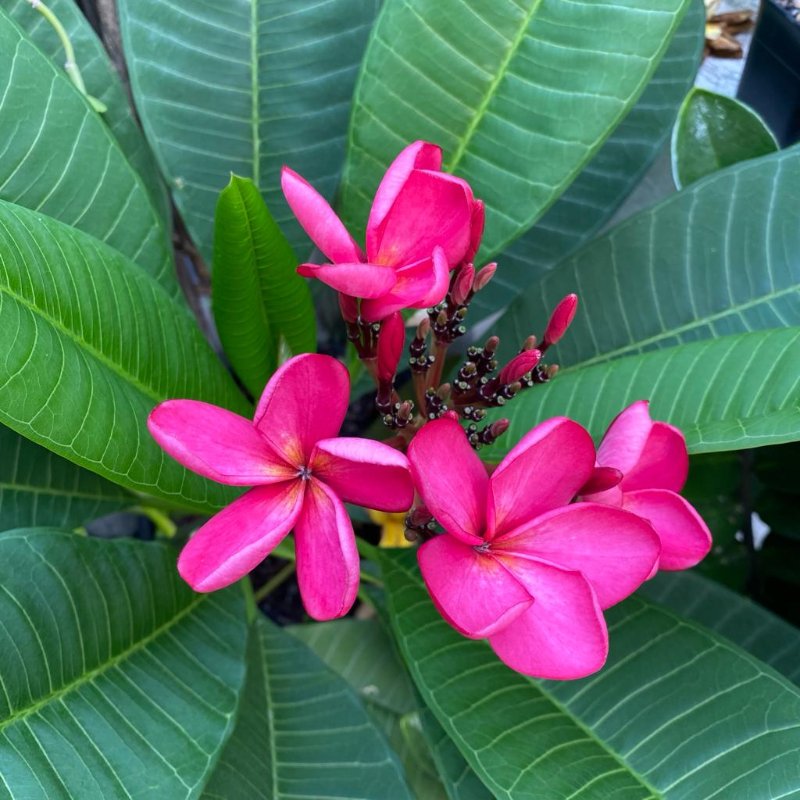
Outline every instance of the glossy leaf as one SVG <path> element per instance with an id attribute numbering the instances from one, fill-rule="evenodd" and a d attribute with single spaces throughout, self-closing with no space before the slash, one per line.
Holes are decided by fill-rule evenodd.
<path id="1" fill-rule="evenodd" d="M 403 780 L 401 768 L 381 733 L 370 719 L 352 689 L 303 644 L 260 616 L 251 629 L 247 681 L 236 727 L 202 796 L 206 800 L 271 800 L 275 798 L 304 797 L 316 799 L 385 797 L 400 800 L 410 800 L 411 796 Z"/>
<path id="2" fill-rule="evenodd" d="M 11 204 L 0 202 L 0 326 L 5 333 L 3 358 L 0 362 L 0 422 L 64 457 L 130 489 L 156 495 L 181 505 L 206 512 L 230 501 L 237 493 L 185 470 L 159 448 L 146 430 L 146 417 L 157 402 L 174 397 L 200 398 L 248 415 L 250 408 L 204 339 L 193 318 L 146 273 L 106 245 L 66 225 Z"/>
<path id="3" fill-rule="evenodd" d="M 733 98 L 718 94 L 696 86 L 684 100 L 673 131 L 671 146 L 673 174 L 676 185 L 681 188 L 717 171 L 741 162 L 776 152 L 779 146 L 774 136 L 761 117 L 747 106 Z"/>
<path id="4" fill-rule="evenodd" d="M 390 161 L 410 140 L 425 139 L 439 143 L 444 149 L 444 168 L 467 179 L 488 207 L 483 252 L 486 257 L 499 251 L 530 227 L 565 189 L 633 105 L 649 81 L 689 0 L 659 0 L 642 9 L 637 4 L 598 0 L 590 4 L 539 0 L 502 0 L 477 6 L 461 0 L 442 0 L 434 4 L 423 0 L 387 0 L 371 37 L 354 98 L 342 195 L 342 211 L 355 230 L 365 225 L 373 192 Z"/>
<path id="5" fill-rule="evenodd" d="M 118 7 L 133 95 L 146 133 L 172 190 L 173 198 L 193 238 L 207 259 L 211 257 L 214 211 L 218 192 L 227 184 L 231 171 L 255 180 L 275 218 L 299 253 L 310 253 L 310 245 L 282 197 L 279 184 L 279 169 L 286 162 L 330 198 L 339 180 L 350 101 L 358 67 L 380 0 L 329 0 L 302 4 L 287 0 L 233 0 L 223 3 L 164 4 L 161 0 L 120 0 Z"/>
<path id="6" fill-rule="evenodd" d="M 382 557 L 394 629 L 413 678 L 426 702 L 495 797 L 561 800 L 566 797 L 687 800 L 701 798 L 759 796 L 767 784 L 772 796 L 791 796 L 800 791 L 800 763 L 795 756 L 800 743 L 800 690 L 753 657 L 705 629 L 635 596 L 607 613 L 611 638 L 611 656 L 604 670 L 582 681 L 531 681 L 503 666 L 484 642 L 463 638 L 439 617 L 423 586 L 411 555 Z"/>
<path id="7" fill-rule="evenodd" d="M 179 579 L 172 550 L 156 543 L 96 540 L 47 529 L 27 529 L 0 535 L 0 683 L 4 690 L 0 697 L 0 798 L 92 800 L 115 797 L 193 798 L 209 773 L 230 730 L 244 682 L 247 627 L 243 592 L 237 587 L 209 595 L 196 595 Z"/>
<path id="8" fill-rule="evenodd" d="M 175 275 L 170 236 L 161 210 L 154 205 L 149 187 L 127 158 L 114 134 L 60 69 L 31 40 L 4 11 L 0 8 L 0 117 L 6 120 L 2 156 L 0 160 L 0 198 L 43 213 L 88 233 L 114 247 L 152 275 L 173 296 L 178 296 L 180 291 Z"/>
<path id="9" fill-rule="evenodd" d="M 500 310 L 549 269 L 575 251 L 607 223 L 624 199 L 639 182 L 667 140 L 679 107 L 696 74 L 704 42 L 705 5 L 701 0 L 692 0 L 658 67 L 638 101 L 564 193 L 537 223 L 498 256 L 500 268 L 490 284 L 476 296 L 470 307 L 470 319 L 474 320 Z"/>
<path id="10" fill-rule="evenodd" d="M 800 228 L 789 214 L 779 212 L 800 203 L 800 146 L 761 159 L 738 165 L 703 180 L 650 209 L 628 219 L 566 260 L 514 301 L 494 328 L 507 354 L 515 353 L 520 341 L 531 333 L 541 333 L 554 305 L 567 293 L 578 292 L 581 306 L 568 334 L 558 344 L 554 357 L 565 367 L 591 364 L 642 351 L 745 331 L 800 324 Z"/>
<path id="11" fill-rule="evenodd" d="M 652 418 L 670 422 L 683 430 L 690 453 L 731 450 L 800 440 L 800 403 L 798 399 L 800 351 L 800 328 L 789 328 L 720 338 L 628 357 L 606 364 L 560 373 L 550 384 L 533 388 L 514 399 L 513 404 L 493 414 L 510 418 L 510 428 L 490 450 L 482 451 L 489 460 L 499 460 L 533 425 L 552 416 L 566 415 L 583 424 L 598 441 L 611 421 L 622 409 L 635 400 L 649 399 Z"/>
<path id="12" fill-rule="evenodd" d="M 78 467 L 44 448 L 37 445 L 4 426 L 0 426 L 0 530 L 27 527 L 47 526 L 69 528 L 81 526 L 91 520 L 136 504 L 136 498 L 125 490 L 93 473 Z"/>
<path id="13" fill-rule="evenodd" d="M 254 397 L 258 397 L 277 366 L 281 343 L 293 355 L 316 350 L 316 338 L 314 308 L 306 281 L 295 272 L 297 261 L 291 247 L 272 217 L 252 181 L 232 175 L 230 182 L 220 195 L 216 210 L 212 288 L 212 302 L 215 321 L 222 345 L 234 369 Z"/>

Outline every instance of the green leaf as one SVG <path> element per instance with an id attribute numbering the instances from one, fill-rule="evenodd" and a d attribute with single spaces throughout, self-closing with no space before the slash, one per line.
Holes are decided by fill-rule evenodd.
<path id="1" fill-rule="evenodd" d="M 425 700 L 468 761 L 496 797 L 562 800 L 567 797 L 684 800 L 717 797 L 761 797 L 766 785 L 772 797 L 796 795 L 800 790 L 800 762 L 795 755 L 800 744 L 800 691 L 764 664 L 709 631 L 635 596 L 607 613 L 611 640 L 611 658 L 602 671 L 582 681 L 531 681 L 502 665 L 484 642 L 463 638 L 442 619 L 428 597 L 410 555 L 382 558 L 394 629 L 415 683 Z"/>
<path id="2" fill-rule="evenodd" d="M 386 798 L 410 800 L 400 766 L 381 733 L 376 727 L 347 683 L 324 665 L 317 656 L 298 640 L 260 616 L 251 628 L 247 681 L 236 727 L 202 796 L 206 800 L 271 800 L 284 797 L 331 798 Z"/>
<path id="3" fill-rule="evenodd" d="M 386 0 L 368 46 L 355 96 L 343 184 L 342 211 L 354 230 L 364 228 L 373 194 L 386 167 L 403 147 L 417 138 L 439 143 L 444 149 L 444 169 L 469 180 L 477 196 L 486 201 L 487 221 L 483 250 L 485 258 L 500 251 L 535 222 L 572 181 L 634 104 L 657 66 L 689 0 L 657 0 L 644 9 L 634 3 L 597 0 L 589 4 L 557 2 L 553 0 L 497 0 L 477 7 L 465 0 Z"/>
<path id="4" fill-rule="evenodd" d="M 294 271 L 298 263 L 291 247 L 270 214 L 256 186 L 248 179 L 232 175 L 229 184 L 220 194 L 216 210 L 212 288 L 213 313 L 222 345 L 236 372 L 254 397 L 258 397 L 278 364 L 279 344 L 284 341 L 292 355 L 315 351 L 316 335 L 314 309 L 306 281 Z"/>
<path id="5" fill-rule="evenodd" d="M 183 469 L 157 446 L 146 429 L 146 417 L 157 403 L 169 398 L 199 398 L 248 415 L 249 407 L 203 337 L 189 313 L 141 269 L 108 246 L 79 231 L 31 211 L 0 201 L 0 328 L 5 331 L 4 355 L 0 363 L 0 422 L 62 456 L 128 488 L 207 512 L 235 498 L 237 490 L 220 486 Z"/>
<path id="6" fill-rule="evenodd" d="M 0 8 L 0 116 L 7 121 L 0 167 L 0 198 L 43 213 L 88 233 L 114 247 L 155 277 L 172 296 L 179 296 L 180 289 L 175 276 L 170 237 L 163 216 L 154 206 L 147 186 L 125 156 L 112 132 L 61 70 L 32 43 L 22 30 Z"/>
<path id="7" fill-rule="evenodd" d="M 470 307 L 470 319 L 474 320 L 500 310 L 542 274 L 575 251 L 607 223 L 624 199 L 638 183 L 667 140 L 679 107 L 696 74 L 704 42 L 705 5 L 701 0 L 692 0 L 662 60 L 639 100 L 569 187 L 532 229 L 511 244 L 498 258 L 500 269 L 487 287 L 477 294 Z"/>
<path id="8" fill-rule="evenodd" d="M 84 525 L 93 519 L 135 505 L 136 498 L 120 487 L 59 457 L 5 427 L 0 427 L 0 530 L 24 527 L 46 526 L 72 528 Z"/>
<path id="9" fill-rule="evenodd" d="M 168 221 L 170 213 L 167 194 L 159 175 L 157 165 L 142 133 L 134 118 L 125 90 L 103 44 L 73 0 L 47 0 L 47 5 L 64 27 L 74 48 L 78 64 L 88 92 L 107 107 L 101 118 L 109 127 L 131 165 L 136 169 L 147 187 L 158 213 Z M 59 38 L 43 16 L 33 9 L 29 0 L 11 0 L 6 7 L 7 12 L 27 34 L 36 46 L 54 62 L 59 69 L 63 68 L 65 57 Z"/>
<path id="10" fill-rule="evenodd" d="M 691 453 L 711 452 L 761 446 L 800 439 L 800 374 L 796 368 L 800 360 L 800 328 L 789 328 L 720 338 L 628 357 L 592 367 L 561 373 L 548 385 L 536 386 L 515 398 L 510 406 L 492 413 L 491 418 L 506 416 L 512 420 L 508 432 L 485 452 L 490 461 L 499 460 L 533 425 L 553 416 L 567 415 L 584 425 L 598 440 L 618 412 L 635 400 L 649 399 L 652 418 L 670 422 L 682 430 Z"/>
<path id="11" fill-rule="evenodd" d="M 247 628 L 244 597 L 239 587 L 208 595 L 196 595 L 179 579 L 172 551 L 161 544 L 90 539 L 52 530 L 28 529 L 0 535 L 0 677 L 0 762 L 3 766 L 0 798 L 100 800 L 115 797 L 193 798 L 208 775 L 231 728 L 244 681 Z"/>
<path id="12" fill-rule="evenodd" d="M 307 4 L 284 0 L 260 0 L 197 4 L 166 4 L 159 0 L 120 0 L 118 7 L 132 89 L 141 120 L 189 232 L 207 259 L 211 257 L 214 210 L 217 197 L 232 172 L 254 178 L 275 218 L 299 253 L 310 253 L 310 242 L 294 219 L 279 189 L 279 171 L 284 162 L 300 173 L 327 197 L 331 197 L 338 183 L 351 96 L 363 50 L 380 0 L 341 0 Z"/>
<path id="13" fill-rule="evenodd" d="M 779 146 L 774 136 L 761 117 L 746 105 L 732 98 L 696 86 L 685 98 L 673 131 L 671 146 L 674 181 L 679 189 L 717 171 L 746 160 L 770 154 L 779 150 Z"/>
<path id="14" fill-rule="evenodd" d="M 538 284 L 530 287 L 511 304 L 493 331 L 502 338 L 504 355 L 512 355 L 526 335 L 542 331 L 553 307 L 566 293 L 577 292 L 580 298 L 579 311 L 567 335 L 559 343 L 556 351 L 559 362 L 569 367 L 596 363 L 645 350 L 746 331 L 800 324 L 800 229 L 791 216 L 779 210 L 796 206 L 800 200 L 800 146 L 761 159 L 732 167 L 690 187 L 622 223 L 556 267 Z"/>

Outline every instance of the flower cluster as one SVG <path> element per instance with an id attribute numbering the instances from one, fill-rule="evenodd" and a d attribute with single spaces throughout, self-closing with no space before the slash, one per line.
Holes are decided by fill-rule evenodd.
<path id="1" fill-rule="evenodd" d="M 550 419 L 528 432 L 495 468 L 483 463 L 476 450 L 500 437 L 510 426 L 505 418 L 480 426 L 490 407 L 502 407 L 519 393 L 553 379 L 558 365 L 544 363 L 547 351 L 563 337 L 576 313 L 578 297 L 569 294 L 555 308 L 541 338 L 529 335 L 516 355 L 500 367 L 496 357 L 498 337 L 469 348 L 451 383 L 442 383 L 447 348 L 464 333 L 469 301 L 493 278 L 497 264 L 474 268 L 484 225 L 484 208 L 465 181 L 442 172 L 440 148 L 417 141 L 396 157 L 376 192 L 366 229 L 366 247 L 363 251 L 325 200 L 301 177 L 285 167 L 281 181 L 289 205 L 328 263 L 301 265 L 297 271 L 337 289 L 348 337 L 375 383 L 377 411 L 393 435 L 385 442 L 337 437 L 349 400 L 349 375 L 340 362 L 326 355 L 302 355 L 289 360 L 270 378 L 252 420 L 194 400 L 171 400 L 153 409 L 148 428 L 164 450 L 186 467 L 218 482 L 253 487 L 200 528 L 182 551 L 177 568 L 196 591 L 214 591 L 246 575 L 294 529 L 299 587 L 308 613 L 320 621 L 346 615 L 355 601 L 360 567 L 352 525 L 344 501 L 382 512 L 406 512 L 407 538 L 422 540 L 417 556 L 424 582 L 443 617 L 464 636 L 487 639 L 500 658 L 516 671 L 541 677 L 567 679 L 588 675 L 603 666 L 609 646 L 603 610 L 627 597 L 659 569 L 682 569 L 696 564 L 710 549 L 711 537 L 701 517 L 679 494 L 689 471 L 686 444 L 679 429 L 651 419 L 646 401 L 631 404 L 613 421 L 597 451 L 587 430 L 565 417 Z M 413 400 L 401 398 L 395 385 L 406 346 L 404 309 L 428 309 L 414 329 L 408 349 Z"/>

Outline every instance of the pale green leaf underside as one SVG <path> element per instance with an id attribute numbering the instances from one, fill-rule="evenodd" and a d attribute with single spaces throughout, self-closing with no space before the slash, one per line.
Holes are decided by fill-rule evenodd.
<path id="1" fill-rule="evenodd" d="M 144 137 L 133 116 L 126 93 L 102 43 L 73 0 L 47 0 L 47 6 L 57 17 L 66 30 L 75 51 L 78 64 L 88 92 L 106 105 L 107 109 L 101 116 L 112 132 L 127 158 L 146 184 L 154 204 L 160 215 L 168 220 L 169 210 L 167 194 L 159 176 L 157 166 Z M 56 32 L 43 16 L 32 8 L 29 0 L 8 0 L 6 10 L 40 50 L 52 59 L 58 68 L 63 68 L 65 55 Z"/>
<path id="2" fill-rule="evenodd" d="M 0 422 L 62 456 L 128 488 L 151 494 L 200 510 L 210 510 L 231 501 L 236 492 L 190 473 L 162 452 L 146 430 L 147 415 L 158 402 L 170 398 L 199 398 L 248 415 L 249 407 L 203 337 L 190 314 L 141 269 L 107 246 L 79 231 L 25 209 L 0 201 L 0 326 L 4 333 L 4 354 L 0 364 Z"/>
<path id="3" fill-rule="evenodd" d="M 351 688 L 302 643 L 260 616 L 251 629 L 247 681 L 236 727 L 202 796 L 206 800 L 297 800 L 337 798 L 410 800 L 399 763 Z"/>
<path id="4" fill-rule="evenodd" d="M 94 540 L 52 530 L 36 529 L 5 533 L 0 542 L 0 798 L 35 800 L 107 800 L 111 798 L 195 798 L 229 733 L 245 677 L 244 660 L 247 631 L 244 596 L 238 587 L 210 595 L 195 595 L 178 577 L 172 550 L 159 544 Z"/>
<path id="5" fill-rule="evenodd" d="M 766 785 L 772 797 L 800 797 L 800 763 L 795 756 L 800 743 L 800 696 L 796 688 L 772 670 L 723 639 L 641 599 L 635 597 L 607 612 L 612 651 L 605 669 L 582 681 L 540 682 L 529 680 L 502 665 L 485 643 L 460 637 L 439 615 L 426 593 L 411 557 L 383 560 L 394 628 L 415 681 L 428 704 L 474 768 L 498 798 L 536 798 L 540 800 L 590 800 L 663 798 L 667 800 L 703 800 L 762 796 Z"/>
<path id="6" fill-rule="evenodd" d="M 562 263 L 513 302 L 494 329 L 509 355 L 528 334 L 541 332 L 554 305 L 567 293 L 577 292 L 581 301 L 576 319 L 554 352 L 559 362 L 570 368 L 604 361 L 618 356 L 746 331 L 800 324 L 800 225 L 783 210 L 800 204 L 800 146 L 728 169 L 690 186 L 657 206 L 628 219 Z"/>
<path id="7" fill-rule="evenodd" d="M 135 504 L 136 498 L 125 490 L 93 473 L 83 469 L 26 439 L 8 428 L 0 425 L 0 531 L 23 527 L 51 527 L 72 528 L 85 525 L 88 521 Z"/>
<path id="8" fill-rule="evenodd" d="M 478 4 L 457 0 L 387 0 L 373 32 L 355 94 L 343 183 L 342 208 L 346 220 L 363 231 L 374 190 L 393 157 L 413 139 L 427 139 L 444 148 L 444 168 L 466 178 L 488 207 L 483 255 L 496 254 L 529 227 L 566 188 L 636 101 L 663 53 L 689 0 L 656 0 L 645 8 L 632 0 L 569 0 L 502 0 Z"/>
<path id="9" fill-rule="evenodd" d="M 695 76 L 704 42 L 705 7 L 702 0 L 692 1 L 663 58 L 641 97 L 592 159 L 563 194 L 537 223 L 498 256 L 500 267 L 489 285 L 476 296 L 470 307 L 470 318 L 475 319 L 495 312 L 506 305 L 543 273 L 576 250 L 607 222 L 620 204 L 642 177 L 668 137 L 678 109 Z"/>
<path id="10" fill-rule="evenodd" d="M 222 3 L 165 4 L 160 0 L 119 0 L 120 21 L 135 101 L 146 133 L 190 233 L 208 260 L 211 256 L 214 210 L 217 196 L 232 172 L 255 179 L 268 205 L 298 253 L 310 253 L 310 243 L 291 215 L 279 189 L 279 170 L 287 162 L 327 197 L 331 197 L 339 180 L 351 96 L 357 70 L 379 0 L 323 0 L 307 4 L 286 0 L 232 0 Z"/>
<path id="11" fill-rule="evenodd" d="M 111 131 L 60 69 L 44 55 L 0 8 L 0 118 L 5 120 L 3 140 L 0 144 L 0 198 L 40 212 L 86 232 L 117 249 L 155 277 L 173 297 L 181 291 L 175 277 L 170 237 L 163 217 L 155 208 L 145 183 L 127 159 Z"/>
<path id="12" fill-rule="evenodd" d="M 494 416 L 508 416 L 512 422 L 509 429 L 485 455 L 491 460 L 498 460 L 534 425 L 553 416 L 568 416 L 583 424 L 598 441 L 613 418 L 634 400 L 649 399 L 652 418 L 670 422 L 683 430 L 690 453 L 700 453 L 756 447 L 800 440 L 800 328 L 789 328 L 725 337 L 619 359 L 609 363 L 560 373 L 551 383 L 528 390 Z"/>

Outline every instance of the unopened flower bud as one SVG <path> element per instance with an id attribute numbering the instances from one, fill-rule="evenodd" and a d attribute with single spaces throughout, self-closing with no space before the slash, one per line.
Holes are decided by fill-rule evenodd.
<path id="1" fill-rule="evenodd" d="M 509 361 L 502 369 L 498 376 L 501 383 L 506 385 L 516 382 L 524 375 L 537 366 L 542 356 L 541 352 L 535 348 L 531 350 L 525 350 Z"/>
<path id="2" fill-rule="evenodd" d="M 405 330 L 403 318 L 399 312 L 395 312 L 382 321 L 377 349 L 377 365 L 378 377 L 381 382 L 391 383 L 395 377 L 404 346 L 405 338 Z"/>
<path id="3" fill-rule="evenodd" d="M 354 297 L 343 293 L 339 293 L 338 296 L 340 311 L 345 322 L 353 323 L 357 321 L 358 317 L 358 306 L 357 299 Z"/>
<path id="4" fill-rule="evenodd" d="M 417 327 L 416 332 L 416 338 L 424 341 L 427 337 L 430 330 L 430 319 L 426 316 L 422 320 Z"/>
<path id="5" fill-rule="evenodd" d="M 558 342 L 564 335 L 573 320 L 577 310 L 578 298 L 576 294 L 569 294 L 560 301 L 554 310 L 551 316 L 544 334 L 542 344 L 544 349 Z"/>
<path id="6" fill-rule="evenodd" d="M 491 336 L 486 342 L 484 346 L 484 350 L 489 353 L 494 353 L 499 345 L 500 341 L 499 337 L 495 336 Z"/>
<path id="7" fill-rule="evenodd" d="M 456 305 L 463 305 L 466 301 L 472 289 L 473 283 L 475 276 L 475 270 L 473 264 L 469 263 L 462 266 L 455 275 L 451 292 L 452 301 Z"/>
<path id="8" fill-rule="evenodd" d="M 485 207 L 483 201 L 477 200 L 473 203 L 470 230 L 470 243 L 464 260 L 468 262 L 472 261 L 479 248 L 484 230 L 485 220 Z"/>
<path id="9" fill-rule="evenodd" d="M 521 348 L 520 352 L 531 350 L 535 348 L 537 343 L 537 337 L 534 335 L 529 335 L 524 341 Z"/>
<path id="10" fill-rule="evenodd" d="M 486 265 L 480 270 L 476 274 L 473 284 L 473 291 L 477 292 L 483 289 L 490 281 L 493 277 L 497 269 L 497 263 L 493 262 Z"/>

